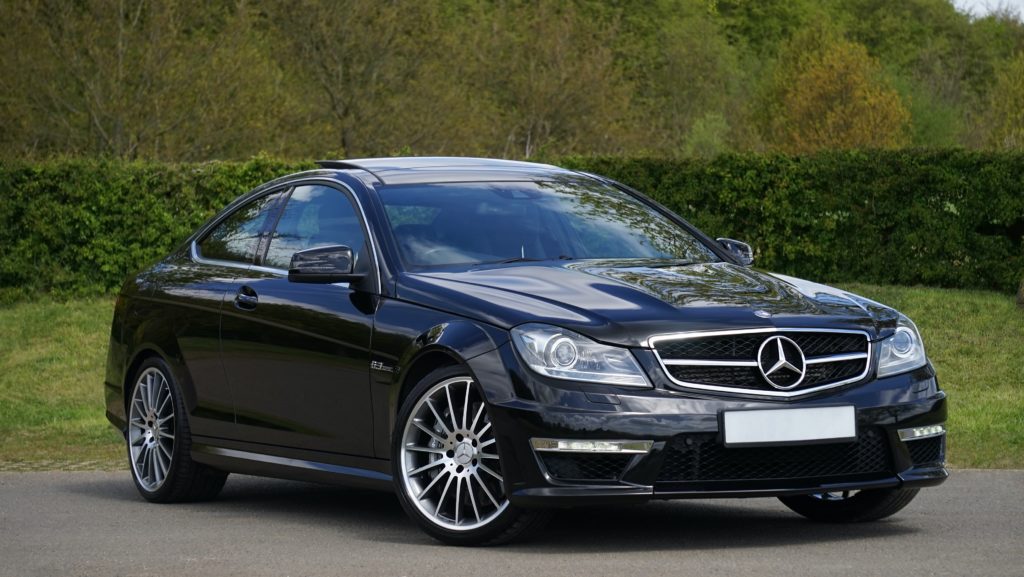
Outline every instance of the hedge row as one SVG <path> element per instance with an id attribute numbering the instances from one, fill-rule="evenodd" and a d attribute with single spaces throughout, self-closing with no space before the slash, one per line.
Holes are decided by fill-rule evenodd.
<path id="1" fill-rule="evenodd" d="M 802 157 L 744 155 L 719 157 L 706 162 L 647 159 L 591 158 L 563 159 L 563 165 L 607 175 L 637 188 L 681 214 L 710 235 L 734 237 L 754 244 L 759 267 L 821 282 L 861 281 L 870 283 L 992 289 L 1013 293 L 1024 276 L 1024 154 L 910 150 L 904 151 L 835 152 Z"/>
<path id="2" fill-rule="evenodd" d="M 574 157 L 553 160 L 565 166 L 604 174 L 638 188 L 685 216 L 712 236 L 731 236 L 754 244 L 760 267 L 818 281 L 857 281 L 892 284 L 913 284 L 1017 291 L 1024 267 L 1024 155 L 949 151 L 833 152 L 807 157 L 763 156 L 723 156 L 707 162 L 657 159 Z M 66 295 L 115 290 L 130 272 L 161 256 L 228 201 L 266 180 L 313 165 L 258 158 L 238 163 L 169 164 L 99 160 L 59 160 L 37 163 L 3 162 L 0 171 L 0 303 L 44 292 Z"/>

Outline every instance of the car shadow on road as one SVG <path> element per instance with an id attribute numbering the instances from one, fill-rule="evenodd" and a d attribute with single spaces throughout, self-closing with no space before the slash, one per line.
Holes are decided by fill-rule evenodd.
<path id="1" fill-rule="evenodd" d="M 859 524 L 829 524 L 813 523 L 781 507 L 775 499 L 753 499 L 744 501 L 722 500 L 693 500 L 662 502 L 617 507 L 583 508 L 559 511 L 542 535 L 514 547 L 525 552 L 594 552 L 648 550 L 692 550 L 777 547 L 807 544 L 825 544 L 843 541 L 893 537 L 918 532 L 915 526 L 894 520 Z"/>
<path id="2" fill-rule="evenodd" d="M 507 546 L 503 550 L 510 553 L 553 553 L 664 550 L 699 550 L 733 548 L 756 548 L 883 539 L 915 533 L 919 528 L 896 518 L 873 523 L 847 524 L 823 524 L 810 522 L 786 510 L 773 499 L 729 500 L 657 501 L 639 505 L 577 508 L 558 511 L 548 526 L 531 539 Z M 307 527 L 336 531 L 340 539 L 349 534 L 354 538 L 408 545 L 439 545 L 423 533 L 406 517 L 394 495 L 382 492 L 233 475 L 221 495 L 212 502 L 173 505 L 175 513 L 224 515 L 255 514 L 264 523 L 300 523 Z M 138 496 L 126 473 L 124 481 L 100 480 L 81 480 L 68 485 L 70 491 L 95 498 L 148 505 Z"/>

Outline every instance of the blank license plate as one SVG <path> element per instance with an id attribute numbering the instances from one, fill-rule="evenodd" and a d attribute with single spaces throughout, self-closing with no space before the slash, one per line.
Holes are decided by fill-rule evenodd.
<path id="1" fill-rule="evenodd" d="M 856 440 L 855 410 L 853 406 L 840 406 L 838 407 L 826 407 L 732 411 L 723 411 L 723 422 L 725 445 L 729 447 L 738 446 L 838 442 Z"/>

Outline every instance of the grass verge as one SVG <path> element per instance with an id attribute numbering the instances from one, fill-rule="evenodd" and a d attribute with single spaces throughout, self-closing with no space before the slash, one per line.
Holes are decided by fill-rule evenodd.
<path id="1" fill-rule="evenodd" d="M 0 470 L 123 468 L 123 451 L 120 439 L 104 418 L 102 390 L 107 339 L 113 304 L 112 298 L 94 298 L 61 303 L 44 301 L 20 304 L 0 309 Z M 1012 296 L 992 292 L 913 287 L 850 285 L 845 288 L 901 310 L 916 321 L 924 337 L 927 351 L 938 371 L 940 383 L 950 395 L 949 461 L 957 467 L 986 468 L 1024 468 L 1024 310 L 1016 306 Z"/>
<path id="2" fill-rule="evenodd" d="M 0 469 L 39 469 L 104 468 L 119 467 L 122 460 L 120 437 L 104 417 L 103 386 L 106 352 L 113 308 L 113 298 L 93 298 L 59 303 L 45 301 L 19 304 L 0 309 Z"/>

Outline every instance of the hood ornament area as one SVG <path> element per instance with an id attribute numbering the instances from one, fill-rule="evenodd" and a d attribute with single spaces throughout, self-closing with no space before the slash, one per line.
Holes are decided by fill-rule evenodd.
<path id="1" fill-rule="evenodd" d="M 761 374 L 772 387 L 781 390 L 789 390 L 795 388 L 803 381 L 806 374 L 806 360 L 800 347 L 792 339 L 782 336 L 772 336 L 763 342 L 758 351 L 757 363 Z"/>

